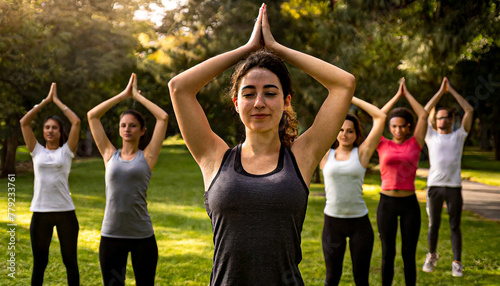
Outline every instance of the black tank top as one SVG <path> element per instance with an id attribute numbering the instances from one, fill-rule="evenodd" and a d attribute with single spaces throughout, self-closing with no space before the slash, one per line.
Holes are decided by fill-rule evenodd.
<path id="1" fill-rule="evenodd" d="M 274 171 L 263 175 L 251 175 L 244 170 L 241 163 L 241 144 L 226 152 L 219 170 L 205 195 L 205 206 L 212 223 L 214 246 L 213 266 L 210 285 L 304 285 L 298 266 L 302 258 L 301 249 L 301 233 L 306 211 L 309 191 L 300 173 L 292 152 L 283 146 L 281 148 L 277 167 Z"/>

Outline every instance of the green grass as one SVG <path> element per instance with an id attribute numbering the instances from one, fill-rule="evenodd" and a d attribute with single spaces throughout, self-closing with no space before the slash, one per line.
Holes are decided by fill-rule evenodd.
<path id="1" fill-rule="evenodd" d="M 202 176 L 198 167 L 184 146 L 176 141 L 163 148 L 152 178 L 148 194 L 149 210 L 152 218 L 159 249 L 159 257 L 156 279 L 156 285 L 207 285 L 209 281 L 213 251 L 211 224 L 204 207 Z M 500 280 L 500 223 L 482 219 L 469 212 L 464 212 L 462 219 L 463 235 L 463 262 L 466 268 L 463 278 L 451 278 L 452 256 L 449 227 L 446 221 L 448 217 L 444 212 L 438 251 L 442 257 L 434 273 L 430 274 L 420 271 L 427 251 L 426 235 L 428 222 L 424 203 L 421 203 L 422 227 L 417 251 L 418 281 L 419 285 L 497 285 Z M 104 168 L 101 158 L 74 160 L 70 177 L 70 185 L 80 226 L 78 257 L 82 285 L 102 285 L 98 257 L 100 230 L 104 209 Z M 30 218 L 29 205 L 32 197 L 33 173 L 25 173 L 16 175 L 16 253 L 17 271 L 15 280 L 7 276 L 6 262 L 9 252 L 5 243 L 8 239 L 7 230 L 7 203 L 6 192 L 1 192 L 0 220 L 4 226 L 0 231 L 1 267 L 0 285 L 29 285 L 32 265 L 29 231 Z M 303 262 L 299 265 L 306 285 L 324 285 L 325 269 L 321 244 L 321 235 L 323 224 L 324 193 L 322 184 L 313 184 L 311 188 L 307 213 L 302 234 Z M 51 243 L 49 264 L 45 273 L 46 285 L 66 285 L 66 276 L 56 234 Z M 369 214 L 375 234 L 377 230 L 375 215 L 379 197 L 380 175 L 375 172 L 369 172 L 365 181 L 365 199 L 370 210 Z M 381 244 L 376 234 L 370 273 L 371 285 L 381 284 Z M 344 262 L 344 272 L 341 285 L 354 285 L 349 252 L 347 250 Z M 393 285 L 404 285 L 403 266 L 399 244 Z M 129 258 L 126 285 L 135 285 L 131 263 Z M 417 189 L 425 188 L 425 181 L 417 178 Z M 6 189 L 8 182 L 0 179 L 1 189 Z"/>

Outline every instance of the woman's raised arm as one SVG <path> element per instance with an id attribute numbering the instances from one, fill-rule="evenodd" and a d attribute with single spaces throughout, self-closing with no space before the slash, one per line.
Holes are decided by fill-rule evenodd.
<path id="1" fill-rule="evenodd" d="M 167 125 L 169 117 L 167 113 L 161 108 L 154 103 L 149 100 L 140 93 L 137 89 L 137 79 L 135 74 L 132 74 L 133 79 L 133 83 L 132 88 L 133 98 L 146 107 L 151 114 L 156 118 L 156 122 L 153 134 L 150 142 L 144 150 L 144 155 L 147 162 L 151 170 L 153 170 L 159 156 L 167 128 Z"/>
<path id="2" fill-rule="evenodd" d="M 80 131 L 80 127 L 81 121 L 77 115 L 66 105 L 58 98 L 57 93 L 56 85 L 54 82 L 53 101 L 59 108 L 68 119 L 71 123 L 71 127 L 67 142 L 69 147 L 71 151 L 75 154 L 78 146 Z"/>
<path id="3" fill-rule="evenodd" d="M 373 125 L 370 132 L 366 138 L 363 142 L 359 147 L 359 157 L 361 165 L 366 168 L 368 164 L 370 159 L 377 147 L 379 143 L 385 126 L 386 114 L 380 110 L 380 109 L 373 105 L 356 97 L 353 97 L 352 103 L 368 113 L 373 119 Z"/>
<path id="4" fill-rule="evenodd" d="M 132 75 L 127 86 L 124 91 L 105 101 L 96 106 L 90 110 L 87 114 L 90 129 L 93 136 L 95 142 L 106 165 L 109 160 L 116 149 L 111 142 L 107 136 L 100 120 L 103 115 L 116 104 L 132 96 L 132 88 L 134 79 L 134 75 Z"/>
<path id="5" fill-rule="evenodd" d="M 236 49 L 209 59 L 189 69 L 174 77 L 168 84 L 177 121 L 182 135 L 191 153 L 203 172 L 206 184 L 209 181 L 218 169 L 222 159 L 223 155 L 229 147 L 222 139 L 211 130 L 206 116 L 196 97 L 201 88 L 218 75 L 235 64 L 246 55 L 251 52 L 257 50 L 261 47 L 261 31 L 262 7 L 261 7 L 257 21 L 256 20 L 252 34 L 248 43 Z"/>
<path id="6" fill-rule="evenodd" d="M 262 33 L 265 47 L 273 51 L 279 56 L 286 61 L 310 75 L 325 87 L 328 91 L 328 95 L 321 107 L 311 127 L 294 141 L 292 148 L 303 177 L 307 183 L 318 164 L 335 139 L 344 121 L 349 108 L 355 87 L 355 79 L 353 75 L 329 63 L 309 55 L 294 50 L 284 46 L 275 41 L 270 28 L 265 6 L 262 24 Z"/>
<path id="7" fill-rule="evenodd" d="M 32 152 L 36 145 L 37 141 L 33 131 L 31 127 L 31 124 L 37 113 L 45 106 L 53 100 L 53 94 L 56 87 L 56 83 L 52 83 L 48 96 L 39 103 L 41 104 L 36 104 L 31 110 L 22 117 L 20 121 L 22 134 L 26 145 L 29 151 Z"/>

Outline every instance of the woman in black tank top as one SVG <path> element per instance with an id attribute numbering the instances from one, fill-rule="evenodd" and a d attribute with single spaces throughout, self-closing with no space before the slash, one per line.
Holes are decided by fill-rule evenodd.
<path id="1" fill-rule="evenodd" d="M 301 260 L 300 237 L 306 209 L 309 183 L 315 168 L 336 137 L 347 113 L 355 86 L 355 81 L 352 75 L 326 62 L 283 46 L 276 42 L 271 33 L 265 4 L 263 4 L 248 43 L 236 49 L 208 60 L 178 75 L 168 83 L 173 105 L 181 132 L 190 151 L 202 170 L 205 186 L 206 209 L 211 220 L 214 234 L 214 259 L 210 285 L 304 285 L 298 266 Z M 245 141 L 232 149 L 212 131 L 201 106 L 196 98 L 198 91 L 212 79 L 245 57 L 233 73 L 231 94 L 234 105 L 245 127 Z M 322 106 L 313 125 L 302 135 L 298 137 L 297 122 L 291 103 L 292 92 L 289 74 L 283 59 L 312 76 L 327 88 L 329 94 Z"/>

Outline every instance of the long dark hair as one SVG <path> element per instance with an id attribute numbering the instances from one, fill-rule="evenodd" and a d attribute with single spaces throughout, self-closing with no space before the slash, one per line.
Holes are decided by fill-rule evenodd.
<path id="1" fill-rule="evenodd" d="M 362 128 L 359 120 L 355 115 L 351 114 L 347 114 L 345 120 L 349 120 L 349 121 L 353 122 L 354 127 L 356 135 L 356 139 L 353 143 L 354 148 L 355 147 L 359 147 L 363 141 Z M 332 149 L 336 149 L 339 145 L 339 143 L 337 139 L 336 139 L 334 143 L 331 147 Z"/>
<path id="2" fill-rule="evenodd" d="M 44 120 L 44 124 L 43 124 L 45 127 L 45 123 L 50 119 L 56 121 L 59 126 L 60 133 L 59 146 L 60 147 L 61 147 L 65 144 L 68 139 L 68 136 L 66 132 L 64 131 L 62 119 L 59 116 L 55 115 L 50 115 L 52 116 L 47 116 Z"/>
<path id="3" fill-rule="evenodd" d="M 283 60 L 273 53 L 265 50 L 259 50 L 249 55 L 236 66 L 231 78 L 231 85 L 230 94 L 231 98 L 236 98 L 238 95 L 239 85 L 242 78 L 253 68 L 263 68 L 268 70 L 275 74 L 279 79 L 282 86 L 284 98 L 286 98 L 288 95 L 293 96 L 293 91 L 291 85 L 291 80 L 289 72 Z M 298 136 L 298 121 L 296 118 L 296 114 L 290 104 L 284 111 L 279 124 L 279 136 L 281 143 L 288 147 L 289 147 Z"/>

